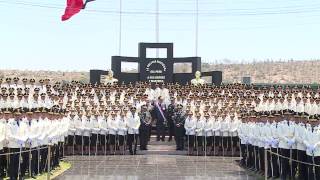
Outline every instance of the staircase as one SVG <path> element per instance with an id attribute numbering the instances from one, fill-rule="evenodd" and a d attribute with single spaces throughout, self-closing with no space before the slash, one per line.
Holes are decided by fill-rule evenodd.
<path id="1" fill-rule="evenodd" d="M 137 153 L 137 154 L 142 155 L 151 155 L 155 154 L 160 155 L 186 155 L 187 153 L 187 151 L 177 151 L 174 139 L 170 142 L 168 142 L 168 136 L 166 136 L 165 141 L 156 141 L 156 136 L 154 135 L 152 135 L 149 142 L 148 147 L 147 146 L 148 150 L 147 151 L 143 151 L 139 150 Z"/>

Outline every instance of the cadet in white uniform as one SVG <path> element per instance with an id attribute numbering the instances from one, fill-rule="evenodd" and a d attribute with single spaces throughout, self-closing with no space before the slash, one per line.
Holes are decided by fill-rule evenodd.
<path id="1" fill-rule="evenodd" d="M 76 114 L 73 121 L 74 121 L 75 131 L 76 129 L 75 134 L 75 139 L 76 149 L 76 153 L 74 154 L 78 155 L 82 155 L 83 153 L 83 136 L 82 119 L 82 114 L 76 115 L 78 114 Z"/>
<path id="2" fill-rule="evenodd" d="M 15 114 L 16 115 L 8 120 L 6 135 L 6 138 L 8 143 L 7 145 L 9 152 L 13 153 L 17 153 L 16 154 L 12 154 L 10 155 L 9 168 L 9 178 L 12 179 L 17 179 L 19 174 L 22 170 L 21 166 L 18 164 L 23 163 L 20 161 L 21 157 L 21 153 L 19 154 L 24 146 L 25 142 L 26 139 L 23 137 L 25 133 L 23 131 L 20 127 L 21 116 L 21 112 L 16 110 Z M 11 112 L 10 111 L 6 111 L 3 113 L 7 114 L 11 114 Z"/>
<path id="3" fill-rule="evenodd" d="M 200 113 L 199 113 L 197 114 L 196 115 L 196 119 L 197 119 L 195 132 L 196 134 L 196 142 L 197 154 L 198 152 L 201 156 L 202 154 L 203 148 L 204 136 L 205 138 L 204 133 L 205 121 L 203 117 L 202 117 Z"/>
<path id="4" fill-rule="evenodd" d="M 205 122 L 204 131 L 206 139 L 205 142 L 206 142 L 205 145 L 206 146 L 205 153 L 209 152 L 209 155 L 211 155 L 213 151 L 213 130 L 212 132 L 213 126 L 213 120 L 214 119 L 210 118 L 210 114 L 208 113 L 206 113 L 205 116 Z"/>
<path id="5" fill-rule="evenodd" d="M 131 110 L 130 117 L 129 115 L 127 124 L 128 128 L 128 141 L 129 151 L 131 155 L 132 155 L 136 154 L 137 144 L 139 132 L 139 128 L 141 123 L 135 107 L 132 107 Z M 131 146 L 134 145 L 134 148 Z"/>
<path id="6" fill-rule="evenodd" d="M 84 149 L 84 153 L 85 155 L 89 155 L 90 151 L 90 140 L 91 132 L 92 128 L 91 130 L 90 119 L 91 115 L 88 111 L 86 115 L 82 117 L 82 127 L 81 125 L 82 132 L 83 144 L 82 142 Z"/>
<path id="7" fill-rule="evenodd" d="M 194 141 L 195 143 L 195 132 L 197 121 L 195 120 L 197 119 L 192 116 L 193 114 L 190 110 L 188 113 L 188 117 L 186 118 L 184 127 L 186 131 L 187 138 L 188 144 L 188 153 L 189 155 L 193 155 L 193 152 L 195 148 Z"/>
<path id="8" fill-rule="evenodd" d="M 113 111 L 112 111 L 110 119 L 109 117 L 107 121 L 108 127 L 109 136 L 110 144 L 110 152 L 111 154 L 115 154 L 116 142 L 116 137 L 118 129 L 117 126 L 116 113 Z"/>
<path id="9" fill-rule="evenodd" d="M 125 153 L 124 149 L 125 151 L 125 145 L 124 143 L 126 138 L 125 138 L 127 135 L 127 123 L 126 114 L 123 112 L 122 111 L 120 118 L 117 119 L 116 123 L 118 131 L 117 132 L 117 146 L 119 147 L 120 153 L 124 154 Z"/>
<path id="10" fill-rule="evenodd" d="M 108 135 L 108 130 L 107 119 L 103 112 L 103 108 L 102 111 L 100 109 L 100 114 L 98 118 L 98 121 L 100 132 L 99 138 L 101 147 L 105 155 L 106 155 L 107 147 L 108 149 L 108 138 L 107 133 Z M 107 113 L 106 114 L 107 116 Z"/>
<path id="11" fill-rule="evenodd" d="M 98 151 L 98 135 L 100 132 L 98 121 L 98 116 L 100 115 L 96 112 L 95 114 L 90 117 L 90 121 L 91 133 L 92 131 L 91 135 L 90 144 L 91 148 L 90 150 L 91 152 L 95 152 L 95 155 L 97 155 Z"/>
<path id="12" fill-rule="evenodd" d="M 67 140 L 67 154 L 70 155 L 76 155 L 74 154 L 75 138 L 76 128 L 75 123 L 75 119 L 76 115 L 74 111 L 72 112 L 71 112 L 69 116 L 68 115 L 69 121 L 68 135 Z"/>

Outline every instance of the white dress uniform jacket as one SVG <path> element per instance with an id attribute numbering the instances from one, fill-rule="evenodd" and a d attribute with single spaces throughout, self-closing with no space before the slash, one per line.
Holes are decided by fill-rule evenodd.
<path id="1" fill-rule="evenodd" d="M 195 135 L 196 123 L 197 123 L 195 118 L 188 116 L 185 121 L 185 123 L 184 127 L 186 131 L 186 135 Z"/>

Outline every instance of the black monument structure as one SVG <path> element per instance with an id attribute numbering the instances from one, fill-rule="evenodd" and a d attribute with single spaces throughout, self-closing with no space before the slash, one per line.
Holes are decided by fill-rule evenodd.
<path id="1" fill-rule="evenodd" d="M 116 56 L 112 56 L 111 62 L 112 60 L 111 68 L 114 73 L 114 77 L 118 79 L 119 83 L 123 83 L 127 84 L 131 82 L 132 83 L 139 81 L 155 83 L 174 83 L 185 84 L 189 83 L 194 77 L 196 71 L 201 71 L 201 57 L 174 57 L 173 48 L 173 43 L 139 43 L 138 53 L 138 57 Z M 211 76 L 213 85 L 220 85 L 222 81 L 222 71 L 212 71 L 210 72 L 202 72 L 202 76 Z M 166 49 L 167 57 L 163 58 L 151 58 L 147 57 L 147 49 Z M 101 75 L 105 75 L 109 72 L 101 70 L 90 70 L 90 82 L 93 84 L 100 83 L 100 79 Z M 188 73 L 174 73 L 174 65 L 178 63 L 186 63 L 191 64 L 192 71 Z M 134 73 L 122 72 L 122 62 L 131 62 L 138 63 L 138 72 Z"/>

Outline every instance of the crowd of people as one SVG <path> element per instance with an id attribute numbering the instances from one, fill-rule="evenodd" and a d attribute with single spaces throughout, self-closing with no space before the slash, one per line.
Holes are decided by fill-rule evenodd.
<path id="1" fill-rule="evenodd" d="M 267 154 L 268 176 L 287 178 L 296 176 L 312 179 L 320 179 L 320 167 L 303 164 L 302 161 L 320 165 L 320 139 L 318 122 L 320 111 L 320 90 L 305 86 L 297 87 L 284 87 L 280 86 L 260 87 L 242 84 L 233 84 L 217 86 L 207 85 L 198 86 L 173 84 L 152 84 L 144 82 L 138 82 L 134 84 L 101 84 L 97 85 L 85 84 L 75 81 L 65 84 L 59 82 L 51 83 L 48 78 L 37 82 L 33 79 L 6 78 L 0 81 L 1 90 L 0 97 L 0 154 L 13 153 L 8 156 L 0 156 L 0 176 L 8 175 L 12 179 L 25 176 L 26 171 L 34 176 L 44 171 L 47 166 L 47 158 L 51 157 L 50 165 L 54 168 L 59 165 L 59 160 L 65 155 L 83 155 L 136 154 L 138 146 L 141 150 L 147 150 L 152 127 L 156 127 L 157 141 L 165 141 L 166 130 L 169 136 L 168 141 L 175 140 L 177 150 L 187 151 L 188 155 L 197 155 L 234 156 L 241 155 L 240 165 L 264 174 L 264 149 L 271 151 Z M 52 147 L 51 154 L 48 154 L 48 146 Z"/>

